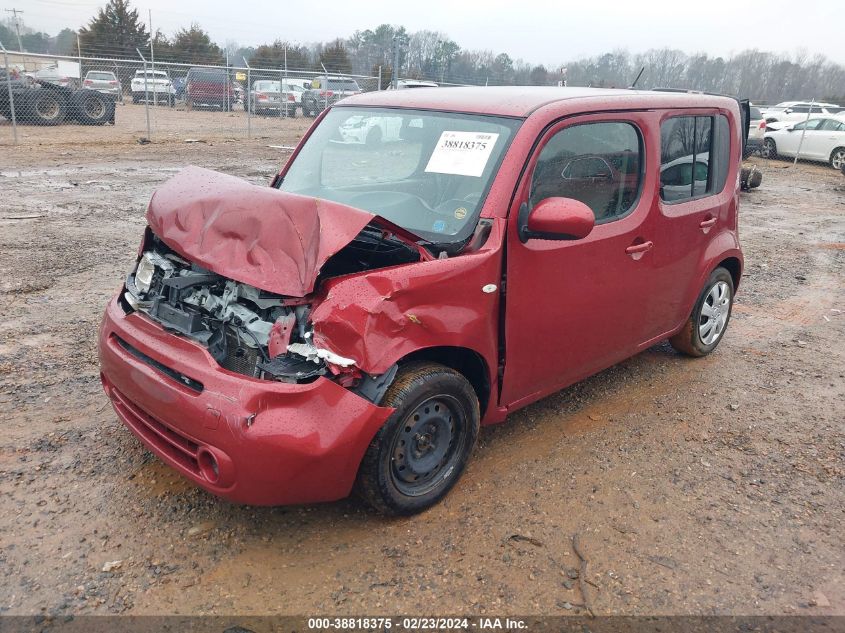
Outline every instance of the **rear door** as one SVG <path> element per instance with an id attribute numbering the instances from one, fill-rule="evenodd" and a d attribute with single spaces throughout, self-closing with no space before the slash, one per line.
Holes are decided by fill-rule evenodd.
<path id="1" fill-rule="evenodd" d="M 736 166 L 741 158 L 735 139 L 741 138 L 737 125 L 743 124 L 722 110 L 696 110 L 664 112 L 660 124 L 660 157 L 663 177 L 668 173 L 667 165 L 695 165 L 685 186 L 668 185 L 661 181 L 658 210 L 654 217 L 655 252 L 653 258 L 655 289 L 648 312 L 648 337 L 653 340 L 668 334 L 689 317 L 691 288 L 699 281 L 706 249 L 712 238 L 729 225 L 736 203 Z"/>
<path id="2" fill-rule="evenodd" d="M 509 219 L 505 305 L 505 359 L 501 403 L 506 406 L 515 406 L 572 383 L 629 356 L 648 335 L 647 313 L 653 288 L 650 268 L 654 245 L 650 217 L 652 197 L 639 195 L 645 187 L 656 188 L 655 163 L 646 169 L 646 148 L 655 143 L 646 136 L 650 113 L 628 112 L 573 117 L 555 124 L 541 138 L 518 189 Z M 592 208 L 597 224 L 588 237 L 573 241 L 553 241 L 533 239 L 522 244 L 517 233 L 517 217 L 521 204 L 532 208 L 548 197 L 575 198 Z"/>

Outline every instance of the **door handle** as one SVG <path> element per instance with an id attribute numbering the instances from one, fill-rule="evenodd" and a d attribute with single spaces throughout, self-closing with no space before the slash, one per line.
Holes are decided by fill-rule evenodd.
<path id="1" fill-rule="evenodd" d="M 645 253 L 653 248 L 653 241 L 647 241 L 642 243 L 636 244 L 630 246 L 625 249 L 626 254 L 631 255 L 635 255 Z"/>
<path id="2" fill-rule="evenodd" d="M 701 227 L 700 228 L 704 229 L 709 228 L 715 225 L 717 221 L 717 217 L 714 217 L 709 219 L 701 221 L 699 225 Z"/>

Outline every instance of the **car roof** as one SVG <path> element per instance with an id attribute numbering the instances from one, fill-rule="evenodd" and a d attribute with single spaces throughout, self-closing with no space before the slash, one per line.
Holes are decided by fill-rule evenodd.
<path id="1" fill-rule="evenodd" d="M 584 109 L 594 110 L 617 107 L 624 108 L 723 107 L 735 102 L 732 98 L 700 94 L 613 89 L 554 87 L 497 86 L 493 87 L 478 87 L 420 88 L 413 90 L 400 90 L 374 91 L 348 97 L 334 107 L 362 106 L 424 109 L 518 117 L 525 117 L 541 107 L 552 103 L 567 102 L 573 111 Z"/>
<path id="2" fill-rule="evenodd" d="M 795 101 L 790 101 L 786 102 L 782 102 L 776 105 L 782 107 L 805 106 L 830 107 L 834 107 L 836 108 L 841 107 L 837 104 L 822 102 Z"/>

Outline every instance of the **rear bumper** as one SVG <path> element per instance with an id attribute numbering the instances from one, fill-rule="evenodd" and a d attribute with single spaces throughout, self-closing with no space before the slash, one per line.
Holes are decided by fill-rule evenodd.
<path id="1" fill-rule="evenodd" d="M 102 383 L 120 420 L 158 457 L 207 491 L 236 502 L 258 505 L 275 505 L 332 501 L 349 495 L 361 460 L 371 439 L 393 410 L 379 407 L 323 377 L 305 386 L 253 379 L 221 368 L 202 346 L 167 332 L 143 315 L 125 313 L 114 297 L 109 303 L 101 325 L 98 344 Z"/>

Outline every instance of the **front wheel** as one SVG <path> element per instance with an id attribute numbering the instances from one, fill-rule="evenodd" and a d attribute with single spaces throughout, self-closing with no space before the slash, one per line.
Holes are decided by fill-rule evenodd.
<path id="1" fill-rule="evenodd" d="M 699 297 L 688 320 L 681 331 L 670 339 L 670 344 L 678 351 L 693 357 L 705 356 L 715 350 L 722 338 L 729 322 L 732 309 L 734 293 L 734 285 L 732 276 L 726 268 L 718 267 L 712 272 Z"/>
<path id="2" fill-rule="evenodd" d="M 428 509 L 446 495 L 462 473 L 477 438 L 480 420 L 479 403 L 473 388 L 460 373 L 436 363 L 413 363 L 402 368 L 380 404 L 397 409 L 371 441 L 360 466 L 356 482 L 356 492 L 376 510 L 389 515 L 409 515 Z"/>
<path id="3" fill-rule="evenodd" d="M 830 157 L 830 163 L 833 168 L 837 170 L 842 170 L 845 166 L 845 147 L 840 147 L 833 150 Z"/>

